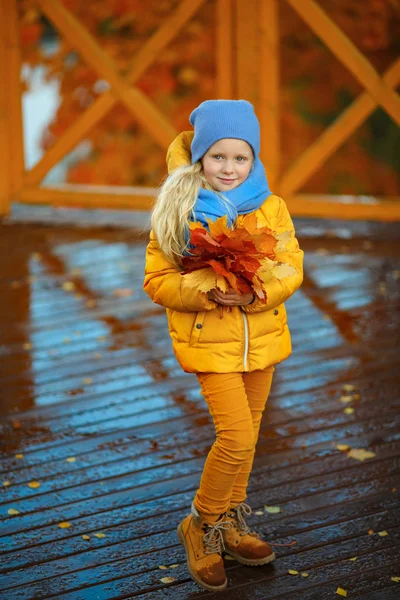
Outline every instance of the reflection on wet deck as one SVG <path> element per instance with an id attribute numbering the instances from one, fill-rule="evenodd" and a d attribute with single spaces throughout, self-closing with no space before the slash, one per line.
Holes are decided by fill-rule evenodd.
<path id="1" fill-rule="evenodd" d="M 0 224 L 0 403 L 3 444 L 1 450 L 0 598 L 8 600 L 55 598 L 78 600 L 129 598 L 157 599 L 214 598 L 188 579 L 183 550 L 176 537 L 175 526 L 188 511 L 213 435 L 211 421 L 193 376 L 182 373 L 172 354 L 164 313 L 141 292 L 145 241 L 131 229 L 104 227 L 43 226 L 14 222 Z M 254 514 L 248 522 L 272 542 L 297 544 L 276 549 L 276 562 L 253 570 L 227 560 L 228 590 L 215 596 L 232 600 L 255 599 L 322 600 L 335 597 L 336 588 L 346 589 L 348 598 L 397 599 L 400 583 L 390 578 L 400 577 L 400 461 L 399 390 L 400 239 L 397 226 L 361 223 L 338 224 L 298 219 L 296 230 L 307 255 L 304 287 L 287 303 L 294 353 L 277 371 L 262 428 L 247 501 L 259 512 L 265 505 L 280 506 L 280 514 Z M 336 447 L 340 443 L 375 453 L 361 462 Z M 175 578 L 169 585 L 160 580 L 167 576 Z"/>

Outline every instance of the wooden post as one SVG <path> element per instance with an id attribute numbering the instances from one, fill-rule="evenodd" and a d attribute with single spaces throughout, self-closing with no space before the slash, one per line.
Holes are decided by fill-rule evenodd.
<path id="1" fill-rule="evenodd" d="M 278 0 L 270 0 L 266 1 L 260 0 L 259 7 L 260 39 L 259 50 L 258 97 L 257 108 L 261 129 L 261 157 L 267 173 L 271 190 L 279 195 L 278 180 L 280 169 L 280 125 L 279 92 L 280 85 L 279 70 L 279 25 Z"/>
<path id="2" fill-rule="evenodd" d="M 9 149 L 9 112 L 7 86 L 4 83 L 8 81 L 9 73 L 7 62 L 7 42 L 8 38 L 7 31 L 6 7 L 5 3 L 0 2 L 0 215 L 4 215 L 8 214 L 11 197 L 11 159 Z"/>
<path id="3" fill-rule="evenodd" d="M 235 0 L 234 5 L 235 30 L 234 45 L 235 75 L 235 89 L 234 87 L 235 98 L 248 100 L 255 105 L 257 102 L 259 67 L 258 69 L 258 34 L 259 28 L 258 21 L 257 8 L 259 0 Z"/>
<path id="4" fill-rule="evenodd" d="M 233 30 L 233 4 L 232 0 L 217 0 L 217 11 L 216 44 L 217 50 L 216 54 L 217 58 L 217 97 L 221 99 L 229 99 L 233 98 Z"/>
<path id="5" fill-rule="evenodd" d="M 7 85 L 7 89 L 9 113 L 9 150 L 11 158 L 11 169 L 10 173 L 11 193 L 14 196 L 22 187 L 25 167 L 24 158 L 24 151 L 22 107 L 21 64 L 18 23 L 18 15 L 17 11 L 16 0 L 5 0 L 7 32 L 6 63 L 8 70 Z"/>

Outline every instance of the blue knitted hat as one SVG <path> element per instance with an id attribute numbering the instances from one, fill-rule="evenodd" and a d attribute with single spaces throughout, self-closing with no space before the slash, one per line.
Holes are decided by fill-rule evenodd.
<path id="1" fill-rule="evenodd" d="M 255 158 L 260 153 L 260 128 L 258 120 L 255 114 L 253 106 L 250 102 L 243 100 L 222 100 L 208 100 L 201 103 L 191 114 L 189 120 L 194 128 L 194 137 L 191 146 L 192 160 L 192 164 L 198 161 L 216 141 L 225 138 L 230 138 L 241 139 L 249 143 L 253 150 Z"/>

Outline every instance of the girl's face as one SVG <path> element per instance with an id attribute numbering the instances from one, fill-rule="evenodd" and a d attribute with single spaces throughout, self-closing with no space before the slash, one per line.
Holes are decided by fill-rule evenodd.
<path id="1" fill-rule="evenodd" d="M 205 176 L 207 180 L 214 189 L 221 192 L 232 190 L 245 181 L 249 174 L 254 160 L 252 148 L 248 143 L 243 140 L 230 138 L 224 138 L 213 144 L 202 158 L 202 163 Z"/>

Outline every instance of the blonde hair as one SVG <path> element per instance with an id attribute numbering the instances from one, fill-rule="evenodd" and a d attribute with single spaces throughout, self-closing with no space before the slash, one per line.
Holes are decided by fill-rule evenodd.
<path id="1" fill-rule="evenodd" d="M 181 265 L 181 258 L 188 249 L 189 227 L 190 220 L 195 218 L 194 208 L 201 187 L 215 192 L 229 213 L 236 210 L 233 204 L 226 198 L 211 187 L 204 174 L 202 163 L 198 161 L 192 165 L 184 165 L 174 170 L 163 183 L 158 194 L 151 218 L 151 225 L 158 242 L 160 248 L 168 259 L 177 266 Z"/>

